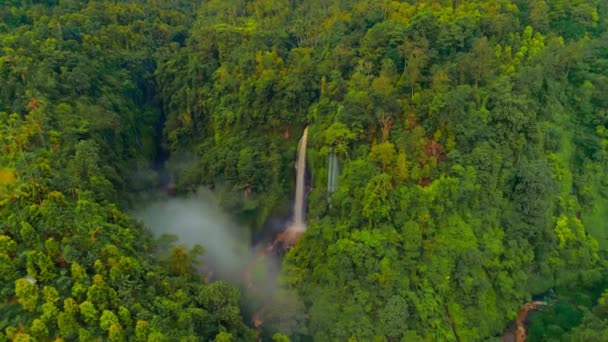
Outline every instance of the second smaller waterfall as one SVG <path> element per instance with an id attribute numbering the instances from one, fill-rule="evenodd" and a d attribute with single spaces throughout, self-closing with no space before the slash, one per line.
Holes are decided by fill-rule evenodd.
<path id="1" fill-rule="evenodd" d="M 332 148 L 328 158 L 328 183 L 327 187 L 328 197 L 335 193 L 337 189 L 337 181 L 339 173 L 339 165 L 337 156 Z"/>

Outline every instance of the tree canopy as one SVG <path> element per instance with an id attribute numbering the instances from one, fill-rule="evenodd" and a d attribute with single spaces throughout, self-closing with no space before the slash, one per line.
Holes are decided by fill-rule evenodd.
<path id="1" fill-rule="evenodd" d="M 128 214 L 142 194 L 158 186 L 159 155 L 170 155 L 165 167 L 173 177 L 178 195 L 206 186 L 215 190 L 225 209 L 253 231 L 264 230 L 270 217 L 287 214 L 294 189 L 294 162 L 299 136 L 306 125 L 309 133 L 308 166 L 314 188 L 308 197 L 308 228 L 299 243 L 285 255 L 279 280 L 282 286 L 267 326 L 269 340 L 362 341 L 477 341 L 499 336 L 525 302 L 552 289 L 562 299 L 532 326 L 530 338 L 598 341 L 607 332 L 608 186 L 608 8 L 603 0 L 308 0 L 203 0 L 60 0 L 28 1 L 6 0 L 0 8 L 0 340 L 90 340 L 99 337 L 113 341 L 210 340 L 222 341 L 255 340 L 255 332 L 245 324 L 239 287 L 222 281 L 206 282 L 196 271 L 200 249 L 162 243 Z M 328 154 L 338 157 L 341 172 L 335 194 L 327 195 Z"/>

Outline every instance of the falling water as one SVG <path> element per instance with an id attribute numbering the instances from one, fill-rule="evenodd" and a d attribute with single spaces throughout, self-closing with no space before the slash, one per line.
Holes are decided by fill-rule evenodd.
<path id="1" fill-rule="evenodd" d="M 297 174 L 296 179 L 296 188 L 294 208 L 294 219 L 290 230 L 295 231 L 302 231 L 306 229 L 304 216 L 305 208 L 305 182 L 306 160 L 307 138 L 307 127 L 306 127 L 299 142 L 296 169 Z"/>
<path id="2" fill-rule="evenodd" d="M 328 196 L 336 192 L 337 188 L 337 180 L 339 173 L 339 168 L 338 159 L 333 147 L 329 155 L 328 170 L 328 183 L 327 188 Z"/>
<path id="3" fill-rule="evenodd" d="M 307 126 L 299 142 L 296 165 L 296 186 L 295 201 L 293 211 L 294 213 L 293 220 L 288 228 L 277 235 L 272 242 L 266 245 L 266 247 L 258 251 L 254 260 L 247 265 L 242 273 L 248 288 L 254 286 L 252 280 L 251 273 L 256 263 L 266 257 L 273 255 L 277 248 L 282 248 L 284 251 L 294 246 L 298 241 L 303 233 L 306 229 L 305 218 L 305 202 L 306 198 L 305 187 L 306 161 L 307 139 Z M 252 322 L 258 334 L 258 341 L 261 341 L 260 337 L 261 327 L 267 314 L 268 303 L 257 309 L 253 315 Z M 265 302 L 272 302 L 276 298 L 268 298 Z"/>

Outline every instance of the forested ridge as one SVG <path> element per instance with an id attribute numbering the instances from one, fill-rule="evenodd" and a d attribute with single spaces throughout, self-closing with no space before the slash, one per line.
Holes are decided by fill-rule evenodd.
<path id="1" fill-rule="evenodd" d="M 262 232 L 270 218 L 287 214 L 294 189 L 294 163 L 299 135 L 308 126 L 308 167 L 313 183 L 308 199 L 308 230 L 284 258 L 279 284 L 298 297 L 266 314 L 263 338 L 279 341 L 496 341 L 526 301 L 549 292 L 554 300 L 532 321 L 529 340 L 602 341 L 608 335 L 608 173 L 608 4 L 601 0 L 408 0 L 206 0 L 4 0 L 0 7 L 0 341 L 54 340 L 169 341 L 178 340 L 253 341 L 257 338 L 249 323 L 239 285 L 219 280 L 208 281 L 199 273 L 203 249 L 188 248 L 167 237 L 159 239 L 128 214 L 159 186 L 158 168 L 172 175 L 178 196 L 194 192 L 202 186 L 213 189 L 224 209 L 249 230 Z M 326 191 L 329 154 L 336 154 L 341 170 L 336 193 Z"/>

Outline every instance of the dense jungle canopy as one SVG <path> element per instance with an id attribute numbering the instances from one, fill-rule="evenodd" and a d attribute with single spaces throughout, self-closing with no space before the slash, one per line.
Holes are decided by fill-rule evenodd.
<path id="1" fill-rule="evenodd" d="M 557 302 L 534 318 L 529 340 L 602 341 L 608 336 L 608 170 L 608 2 L 601 0 L 7 0 L 0 2 L 0 341 L 255 341 L 256 335 L 245 312 L 239 286 L 220 280 L 206 281 L 198 271 L 203 249 L 185 247 L 170 239 L 158 239 L 128 213 L 158 186 L 160 168 L 172 176 L 179 197 L 203 186 L 215 190 L 223 208 L 248 230 L 262 232 L 269 217 L 287 212 L 294 192 L 294 160 L 300 133 L 309 127 L 308 167 L 314 181 L 308 200 L 308 230 L 285 256 L 279 282 L 283 288 L 298 294 L 297 300 L 279 308 L 265 328 L 274 341 L 495 341 L 532 296 L 553 292 Z M 341 170 L 336 193 L 329 194 L 326 187 L 329 153 L 336 153 Z"/>

